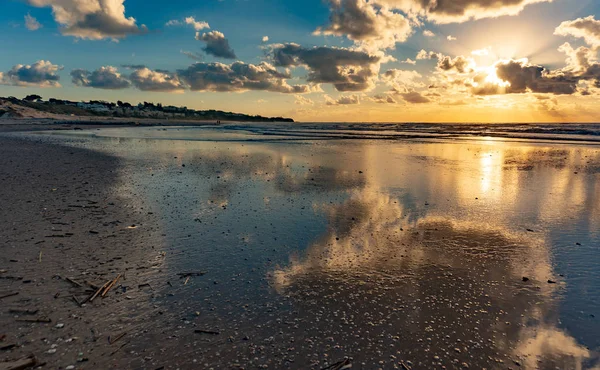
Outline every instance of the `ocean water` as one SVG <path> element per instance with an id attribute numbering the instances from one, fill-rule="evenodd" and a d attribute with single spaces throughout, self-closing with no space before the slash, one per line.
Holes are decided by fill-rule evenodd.
<path id="1" fill-rule="evenodd" d="M 218 328 L 229 341 L 200 343 L 175 348 L 178 359 L 200 355 L 202 366 L 220 368 L 241 364 L 247 367 L 321 369 L 349 356 L 355 368 L 462 368 L 591 369 L 598 365 L 600 333 L 600 125 L 259 124 L 232 124 L 223 126 L 122 128 L 34 133 L 25 136 L 101 151 L 121 158 L 120 179 L 114 191 L 143 198 L 154 213 L 160 215 L 165 255 L 165 274 L 202 270 L 208 273 L 185 286 L 166 287 L 152 299 L 165 310 L 164 327 L 196 311 L 203 327 Z"/>

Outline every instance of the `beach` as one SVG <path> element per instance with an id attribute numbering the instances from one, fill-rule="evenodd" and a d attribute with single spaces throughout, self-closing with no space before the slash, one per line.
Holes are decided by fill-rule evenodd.
<path id="1" fill-rule="evenodd" d="M 0 136 L 0 201 L 2 205 L 0 273 L 2 361 L 12 361 L 32 355 L 46 368 L 199 368 L 340 369 L 352 365 L 353 369 L 489 368 L 494 369 L 592 369 L 598 366 L 600 283 L 596 257 L 600 241 L 600 150 L 595 138 L 576 126 L 571 132 L 553 132 L 544 127 L 524 133 L 521 128 L 507 127 L 484 131 L 462 127 L 439 131 L 402 126 L 228 125 L 221 127 L 107 127 L 47 124 L 36 128 L 6 125 Z M 101 286 L 115 282 L 108 291 Z"/>

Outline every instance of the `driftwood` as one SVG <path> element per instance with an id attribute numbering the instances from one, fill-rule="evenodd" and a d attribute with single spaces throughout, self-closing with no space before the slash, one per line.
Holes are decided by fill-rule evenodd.
<path id="1" fill-rule="evenodd" d="M 197 329 L 196 328 L 195 333 L 200 334 L 219 335 L 221 333 L 217 331 L 206 330 Z"/>
<path id="2" fill-rule="evenodd" d="M 83 287 L 83 285 L 72 279 L 68 277 L 65 277 L 65 280 L 78 287 Z"/>
<path id="3" fill-rule="evenodd" d="M 104 297 L 105 297 L 107 293 L 111 290 L 121 277 L 122 275 L 120 274 L 106 287 L 101 296 Z"/>
<path id="4" fill-rule="evenodd" d="M 352 364 L 350 360 L 349 359 L 345 359 L 341 361 L 340 361 L 322 369 L 323 370 L 337 370 L 348 369 L 352 367 Z"/>
<path id="5" fill-rule="evenodd" d="M 20 293 L 18 292 L 14 292 L 12 293 L 8 293 L 0 296 L 0 299 L 6 298 L 18 295 Z"/>
<path id="6" fill-rule="evenodd" d="M 47 318 L 41 318 L 29 319 L 23 318 L 25 319 L 16 319 L 17 322 L 21 322 L 40 323 L 50 323 L 52 322 L 51 319 Z"/>
<path id="7" fill-rule="evenodd" d="M 126 342 L 110 354 L 110 356 L 114 355 L 116 353 L 121 349 L 130 343 L 128 342 Z"/>
<path id="8" fill-rule="evenodd" d="M 412 370 L 408 365 L 403 362 L 405 361 L 401 361 L 400 363 L 403 370 Z"/>
<path id="9" fill-rule="evenodd" d="M 200 272 L 194 272 L 178 273 L 177 275 L 181 278 L 191 277 L 196 276 L 202 276 L 206 274 L 206 272 L 202 272 L 202 271 Z"/>
<path id="10" fill-rule="evenodd" d="M 102 291 L 103 290 L 112 282 L 109 280 L 93 294 L 89 300 L 91 303 Z"/>
<path id="11" fill-rule="evenodd" d="M 128 332 L 125 332 L 117 336 L 114 340 L 109 336 L 108 340 L 111 345 L 115 343 L 124 337 L 127 333 Z"/>

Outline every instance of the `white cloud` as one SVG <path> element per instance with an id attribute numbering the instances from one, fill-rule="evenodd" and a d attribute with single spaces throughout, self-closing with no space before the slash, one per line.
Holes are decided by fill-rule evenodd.
<path id="1" fill-rule="evenodd" d="M 371 51 L 382 49 L 394 48 L 396 43 L 406 41 L 408 37 L 412 34 L 412 30 L 409 20 L 401 14 L 392 11 L 387 7 L 364 0 L 329 0 L 330 6 L 330 24 L 323 28 L 318 28 L 314 34 L 345 36 Z"/>
<path id="2" fill-rule="evenodd" d="M 25 21 L 25 26 L 28 30 L 33 31 L 35 31 L 43 27 L 42 26 L 39 22 L 38 22 L 36 18 L 32 16 L 29 13 L 24 17 Z"/>
<path id="3" fill-rule="evenodd" d="M 300 105 L 314 105 L 314 101 L 312 99 L 304 97 L 305 96 L 299 95 L 294 95 L 295 103 L 295 104 Z"/>
<path id="4" fill-rule="evenodd" d="M 429 37 L 435 37 L 435 33 L 431 32 L 433 31 L 428 30 L 424 30 L 423 33 L 424 36 Z"/>
<path id="5" fill-rule="evenodd" d="M 600 20 L 596 20 L 592 15 L 585 18 L 579 18 L 575 20 L 562 22 L 556 29 L 554 33 L 556 35 L 567 36 L 571 36 L 584 39 L 589 45 L 600 49 Z"/>
<path id="6" fill-rule="evenodd" d="M 448 41 L 456 41 L 457 39 L 457 38 L 451 35 L 448 35 L 447 38 Z"/>
<path id="7" fill-rule="evenodd" d="M 262 38 L 262 42 L 265 43 L 269 41 L 269 36 L 263 36 Z"/>
<path id="8" fill-rule="evenodd" d="M 479 56 L 486 56 L 490 55 L 492 48 L 490 47 L 486 47 L 486 48 L 475 50 L 471 52 L 472 55 Z"/>
<path id="9" fill-rule="evenodd" d="M 184 85 L 176 75 L 163 71 L 158 71 L 143 67 L 135 70 L 129 77 L 133 85 L 140 90 L 144 91 L 161 92 L 173 92 L 180 93 L 184 92 Z"/>
<path id="10" fill-rule="evenodd" d="M 138 27 L 135 18 L 125 16 L 124 0 L 28 0 L 29 4 L 38 7 L 51 7 L 55 21 L 61 25 L 61 33 L 66 35 L 84 39 L 98 40 L 107 38 L 115 40 L 131 34 L 138 34 L 147 32 L 147 28 L 143 25 Z"/>
<path id="11" fill-rule="evenodd" d="M 183 20 L 171 20 L 169 21 L 164 25 L 169 26 L 174 26 L 191 25 L 197 31 L 210 28 L 210 26 L 207 22 L 203 21 L 198 21 L 192 16 L 188 17 L 187 17 Z"/>

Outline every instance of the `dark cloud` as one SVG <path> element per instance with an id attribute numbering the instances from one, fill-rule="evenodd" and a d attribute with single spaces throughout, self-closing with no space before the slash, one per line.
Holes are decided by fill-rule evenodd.
<path id="1" fill-rule="evenodd" d="M 123 68 L 135 70 L 140 69 L 147 68 L 147 66 L 142 64 L 124 64 L 120 66 Z"/>
<path id="2" fill-rule="evenodd" d="M 78 86 L 112 90 L 128 88 L 131 84 L 129 80 L 121 75 L 115 67 L 109 66 L 104 66 L 94 71 L 90 71 L 82 69 L 76 69 L 71 71 L 72 83 Z"/>
<path id="3" fill-rule="evenodd" d="M 412 92 L 402 93 L 400 94 L 405 101 L 409 103 L 416 104 L 422 104 L 431 102 L 432 101 L 428 98 L 424 96 L 419 92 L 415 91 L 410 91 Z"/>
<path id="4" fill-rule="evenodd" d="M 38 7 L 51 7 L 52 9 L 55 21 L 61 25 L 61 33 L 63 34 L 80 38 L 97 40 L 106 38 L 119 39 L 131 34 L 139 34 L 147 32 L 147 28 L 143 25 L 138 27 L 134 18 L 125 16 L 124 0 L 28 0 L 29 4 Z"/>
<path id="5" fill-rule="evenodd" d="M 440 55 L 438 60 L 437 67 L 439 70 L 446 71 L 455 71 L 462 74 L 465 73 L 469 73 L 473 71 L 472 67 L 474 64 L 472 59 L 467 57 L 462 56 L 458 56 L 454 58 L 447 56 L 442 56 Z"/>
<path id="6" fill-rule="evenodd" d="M 144 91 L 161 92 L 184 92 L 184 85 L 176 75 L 164 70 L 151 70 L 145 67 L 134 70 L 129 77 L 133 85 L 140 90 Z"/>
<path id="7" fill-rule="evenodd" d="M 326 27 L 317 29 L 314 33 L 319 34 L 341 36 L 346 36 L 350 39 L 359 42 L 368 44 L 378 48 L 393 48 L 397 42 L 404 42 L 411 35 L 412 31 L 409 21 L 401 14 L 395 13 L 384 7 L 378 6 L 365 0 L 329 0 L 331 14 L 330 16 L 329 23 Z"/>
<path id="8" fill-rule="evenodd" d="M 41 60 L 31 65 L 15 65 L 12 69 L 5 73 L 0 73 L 0 84 L 17 86 L 52 87 L 60 87 L 59 79 L 61 78 L 56 73 L 64 67 L 54 65 L 48 61 Z"/>
<path id="9" fill-rule="evenodd" d="M 392 7 L 413 15 L 420 15 L 439 23 L 444 23 L 463 22 L 474 19 L 492 18 L 507 15 L 517 15 L 528 5 L 543 2 L 549 2 L 552 0 L 378 0 L 377 3 Z"/>
<path id="10" fill-rule="evenodd" d="M 569 94 L 573 94 L 577 88 L 577 79 L 571 77 L 567 75 L 550 75 L 544 67 L 535 65 L 531 65 L 521 61 L 509 61 L 509 62 L 498 64 L 496 67 L 497 76 L 504 81 L 511 83 L 506 89 L 506 93 L 524 93 L 528 91 L 536 93 Z"/>
<path id="11" fill-rule="evenodd" d="M 379 69 L 381 57 L 370 54 L 366 52 L 341 48 L 323 47 L 305 48 L 295 44 L 285 44 L 281 45 L 274 45 L 272 51 L 272 58 L 275 66 L 288 67 L 303 66 L 309 70 L 307 80 L 312 83 L 331 83 L 339 91 L 363 91 L 372 88 Z"/>
<path id="12" fill-rule="evenodd" d="M 591 80 L 592 81 L 600 78 L 600 64 L 593 64 L 582 73 L 574 73 L 570 70 L 566 68 L 561 70 L 550 71 L 542 66 L 530 64 L 525 60 L 512 60 L 498 63 L 495 65 L 497 77 L 506 83 L 506 85 L 500 85 L 484 82 L 484 76 L 475 76 L 474 83 L 471 87 L 473 94 L 478 95 L 512 94 L 533 93 L 543 94 L 566 95 L 575 94 L 578 90 L 578 86 L 581 81 Z"/>
<path id="13" fill-rule="evenodd" d="M 212 55 L 216 57 L 227 59 L 235 59 L 237 58 L 233 49 L 230 47 L 229 42 L 225 37 L 224 34 L 218 31 L 213 31 L 200 35 L 200 33 L 196 33 L 196 39 L 207 43 L 203 50 L 206 54 Z"/>
<path id="14" fill-rule="evenodd" d="M 192 91 L 216 91 L 221 92 L 255 90 L 261 90 L 285 93 L 304 93 L 312 91 L 308 85 L 289 85 L 286 80 L 291 78 L 291 74 L 278 71 L 273 65 L 263 62 L 257 65 L 235 62 L 229 65 L 220 63 L 204 63 L 200 62 L 192 65 L 186 69 L 181 70 L 177 70 L 178 77 L 188 85 Z"/>

